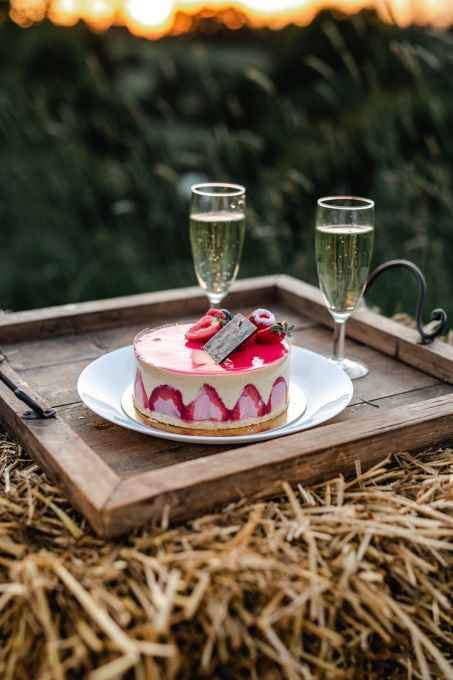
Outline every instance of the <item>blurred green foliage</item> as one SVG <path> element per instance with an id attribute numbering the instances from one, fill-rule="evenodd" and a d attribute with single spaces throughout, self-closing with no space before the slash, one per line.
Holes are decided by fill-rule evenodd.
<path id="1" fill-rule="evenodd" d="M 453 316 L 452 179 L 453 139 L 453 36 L 448 32 L 384 25 L 370 12 L 343 19 L 323 13 L 307 28 L 289 27 L 281 31 L 217 31 L 213 36 L 193 35 L 148 42 L 117 28 L 96 36 L 82 25 L 65 30 L 46 23 L 23 31 L 4 18 L 0 26 L 0 308 L 19 309 L 194 284 L 188 233 L 188 195 L 191 182 L 200 178 L 245 183 L 248 194 L 247 238 L 240 276 L 283 271 L 315 283 L 313 229 L 316 198 L 327 194 L 351 193 L 373 197 L 377 205 L 374 265 L 393 257 L 406 257 L 418 263 L 428 279 L 430 306 L 444 306 Z M 374 288 L 372 300 L 387 313 L 415 310 L 416 288 L 409 273 L 390 273 Z"/>

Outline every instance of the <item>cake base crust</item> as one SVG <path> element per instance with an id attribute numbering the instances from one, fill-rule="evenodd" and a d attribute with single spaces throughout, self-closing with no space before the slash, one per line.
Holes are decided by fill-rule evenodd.
<path id="1" fill-rule="evenodd" d="M 288 417 L 288 407 L 286 403 L 279 413 L 273 413 L 269 419 L 236 427 L 227 426 L 214 422 L 208 421 L 209 427 L 202 427 L 200 423 L 194 423 L 193 427 L 177 425 L 161 422 L 150 417 L 142 412 L 131 395 L 130 401 L 123 405 L 128 415 L 137 421 L 143 424 L 160 430 L 177 434 L 200 436 L 240 436 L 272 430 L 285 425 L 289 422 Z"/>

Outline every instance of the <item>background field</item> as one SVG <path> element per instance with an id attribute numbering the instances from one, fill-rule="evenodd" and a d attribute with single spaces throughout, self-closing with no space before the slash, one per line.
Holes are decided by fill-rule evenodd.
<path id="1" fill-rule="evenodd" d="M 371 13 L 344 19 L 324 13 L 307 28 L 289 27 L 281 31 L 227 31 L 206 20 L 197 34 L 151 42 L 133 37 L 119 28 L 97 35 L 82 26 L 66 29 L 45 23 L 23 31 L 4 18 L 0 26 L 0 308 L 13 310 L 195 284 L 188 239 L 188 198 L 190 184 L 198 179 L 230 180 L 245 184 L 249 193 L 247 237 L 240 277 L 282 271 L 315 283 L 313 229 L 315 198 L 329 193 L 355 193 L 375 198 L 377 206 L 374 265 L 393 257 L 411 258 L 425 271 L 429 286 L 429 306 L 445 306 L 453 319 L 452 176 L 453 142 L 453 34 L 446 32 L 384 25 Z M 416 290 L 409 273 L 391 273 L 375 287 L 371 301 L 388 313 L 414 310 Z"/>

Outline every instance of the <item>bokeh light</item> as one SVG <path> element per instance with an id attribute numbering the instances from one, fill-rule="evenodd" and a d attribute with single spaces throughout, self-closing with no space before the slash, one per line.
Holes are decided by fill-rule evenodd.
<path id="1" fill-rule="evenodd" d="M 404 25 L 415 23 L 447 26 L 453 24 L 453 0 L 242 0 L 238 1 L 212 0 L 205 2 L 190 0 L 52 0 L 12 0 L 10 14 L 12 19 L 21 26 L 27 27 L 36 22 L 42 21 L 47 12 L 51 20 L 58 24 L 71 25 L 82 19 L 95 29 L 103 30 L 114 24 L 125 25 L 131 32 L 151 38 L 157 38 L 168 33 L 178 34 L 190 29 L 192 22 L 183 19 L 203 10 L 210 11 L 230 29 L 241 28 L 245 17 L 248 24 L 255 27 L 268 26 L 272 28 L 279 28 L 290 23 L 305 25 L 311 21 L 318 12 L 325 8 L 336 9 L 347 14 L 351 14 L 366 8 L 376 10 L 382 19 Z"/>

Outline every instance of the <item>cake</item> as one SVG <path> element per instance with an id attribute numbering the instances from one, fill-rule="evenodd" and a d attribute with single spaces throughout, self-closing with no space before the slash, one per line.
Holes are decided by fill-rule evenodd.
<path id="1" fill-rule="evenodd" d="M 257 326 L 257 332 L 236 349 L 218 365 L 203 348 L 207 340 L 220 330 L 228 320 L 222 310 L 209 310 L 208 314 L 194 324 L 175 323 L 141 331 L 134 339 L 135 375 L 133 394 L 135 409 L 161 426 L 212 431 L 242 428 L 268 422 L 286 411 L 288 403 L 290 345 L 285 338 L 290 330 L 287 325 L 276 324 L 272 314 L 268 320 L 262 319 L 264 327 Z M 209 316 L 213 322 L 203 322 Z"/>

